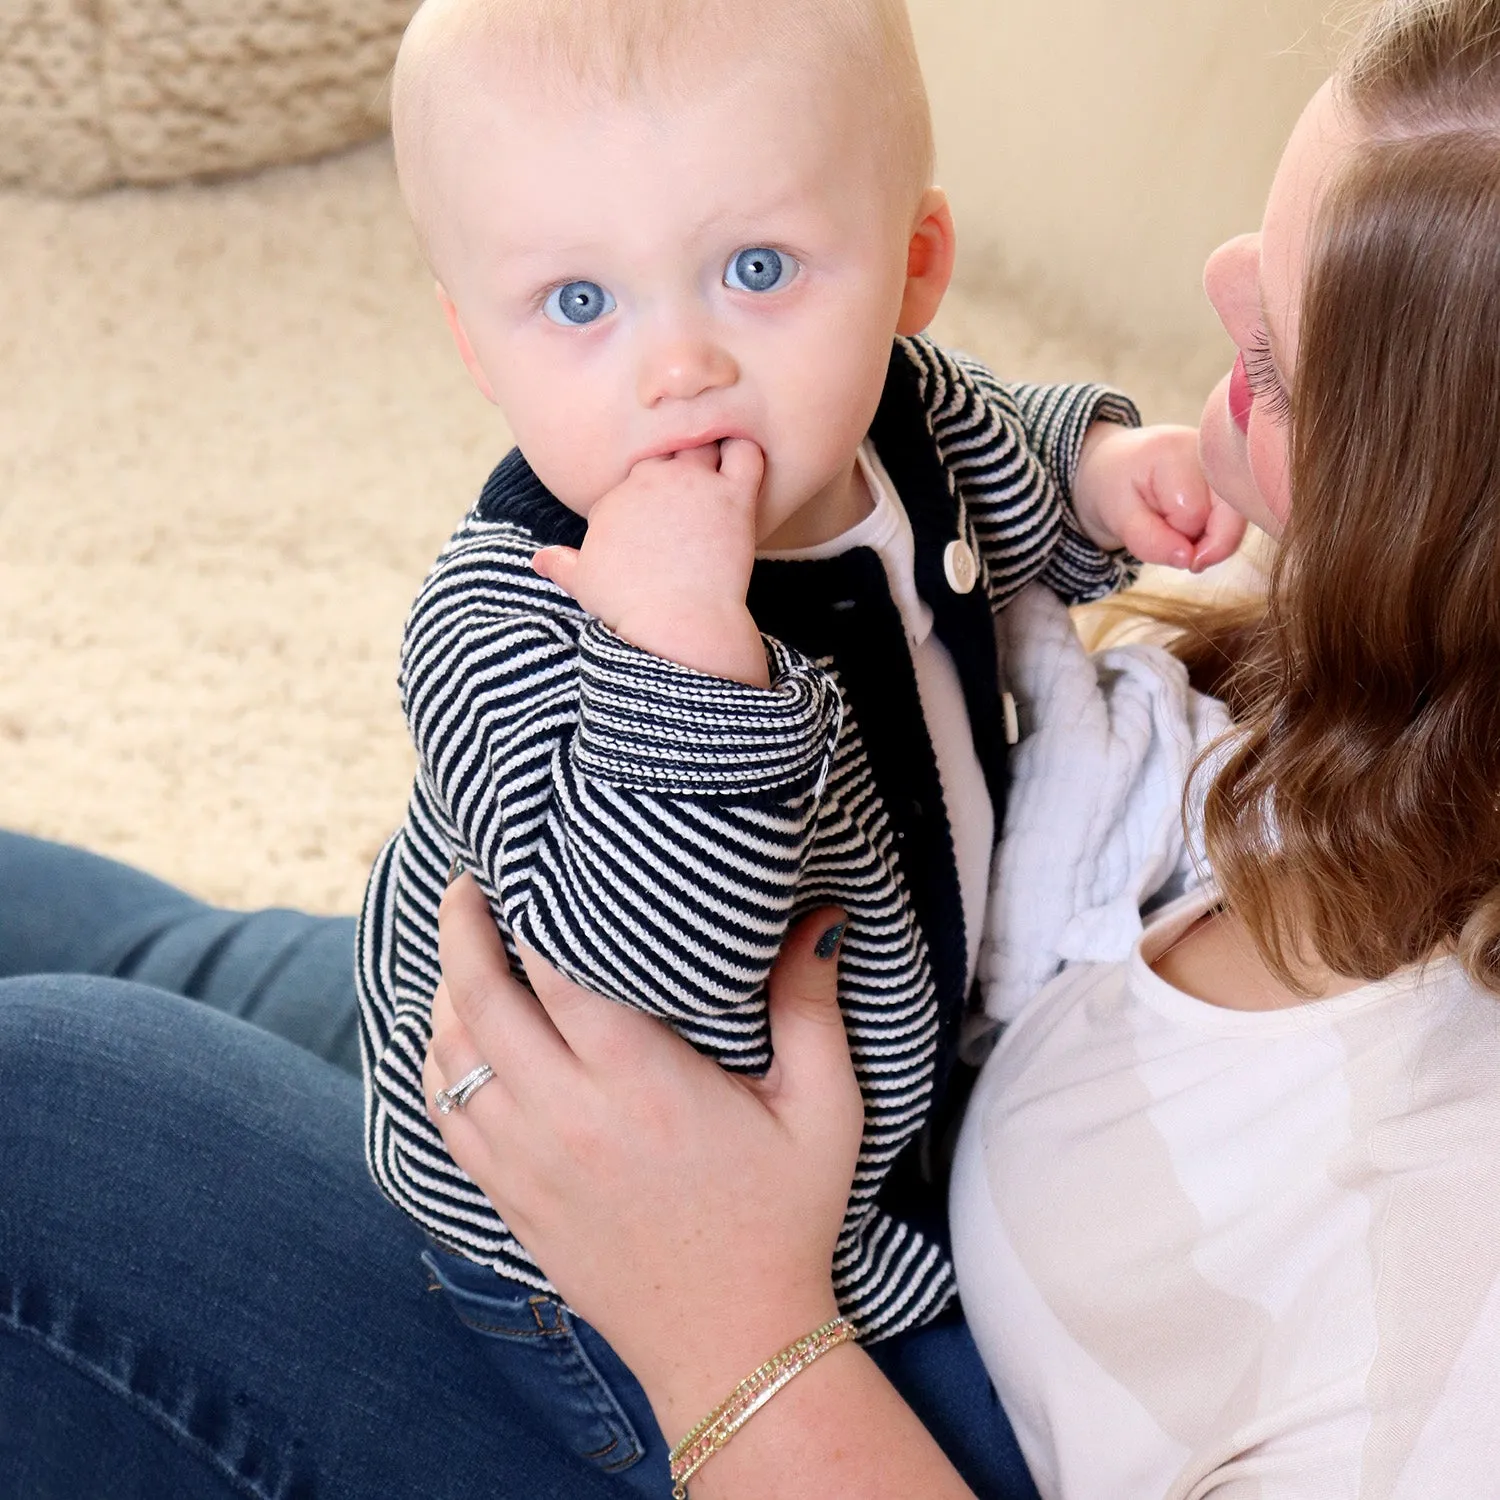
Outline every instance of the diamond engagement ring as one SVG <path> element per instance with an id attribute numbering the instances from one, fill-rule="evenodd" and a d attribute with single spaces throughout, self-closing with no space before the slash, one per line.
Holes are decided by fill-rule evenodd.
<path id="1" fill-rule="evenodd" d="M 462 1108 L 477 1090 L 494 1077 L 494 1071 L 488 1063 L 481 1063 L 452 1086 L 438 1091 L 435 1096 L 434 1101 L 440 1113 L 446 1116 L 455 1108 Z"/>

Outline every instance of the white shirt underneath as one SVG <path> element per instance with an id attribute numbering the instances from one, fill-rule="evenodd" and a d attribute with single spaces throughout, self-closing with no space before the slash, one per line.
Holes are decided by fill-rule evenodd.
<path id="1" fill-rule="evenodd" d="M 1168 986 L 1147 962 L 1206 907 L 1196 895 L 1163 912 L 1125 964 L 1081 965 L 1064 972 L 1019 1014 L 981 1075 L 967 1113 L 952 1180 L 954 1258 L 969 1322 L 1045 1500 L 1495 1500 L 1500 1483 L 1500 999 L 1477 989 L 1451 960 L 1328 1000 L 1268 1013 L 1215 1008 Z"/>
<path id="2" fill-rule="evenodd" d="M 994 836 L 994 809 L 975 749 L 960 679 L 948 650 L 933 633 L 933 615 L 917 591 L 914 574 L 914 538 L 910 521 L 890 478 L 868 441 L 858 450 L 858 465 L 873 500 L 873 510 L 862 521 L 832 540 L 807 548 L 763 552 L 757 555 L 772 560 L 815 560 L 841 555 L 858 547 L 868 547 L 879 555 L 893 599 L 905 626 L 922 710 L 937 764 L 957 866 L 966 939 L 966 992 L 973 982 L 984 920 Z"/>

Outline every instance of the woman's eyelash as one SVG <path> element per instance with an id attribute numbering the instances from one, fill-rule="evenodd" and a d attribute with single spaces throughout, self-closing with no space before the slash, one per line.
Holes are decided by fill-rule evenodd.
<path id="1" fill-rule="evenodd" d="M 1291 405 L 1289 395 L 1274 360 L 1268 334 L 1261 329 L 1252 345 L 1244 354 L 1246 376 L 1256 401 L 1262 403 L 1266 412 L 1274 421 L 1283 422 L 1290 414 Z"/>

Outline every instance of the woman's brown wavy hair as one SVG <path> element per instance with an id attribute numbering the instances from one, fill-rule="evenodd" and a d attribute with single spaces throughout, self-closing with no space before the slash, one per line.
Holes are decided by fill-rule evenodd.
<path id="1" fill-rule="evenodd" d="M 1265 616 L 1200 621 L 1181 640 L 1200 668 L 1237 660 L 1224 683 L 1242 726 L 1205 797 L 1205 841 L 1219 887 L 1279 979 L 1302 992 L 1312 957 L 1344 976 L 1375 980 L 1441 951 L 1456 952 L 1477 983 L 1500 993 L 1500 0 L 1408 0 L 1380 5 L 1336 77 L 1337 96 L 1361 126 L 1361 138 L 1320 201 L 1309 246 L 1297 359 L 1290 390 L 1291 515 L 1270 575 Z"/>

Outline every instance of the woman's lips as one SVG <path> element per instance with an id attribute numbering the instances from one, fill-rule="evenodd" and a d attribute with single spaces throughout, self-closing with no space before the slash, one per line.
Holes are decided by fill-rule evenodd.
<path id="1" fill-rule="evenodd" d="M 1228 387 L 1227 400 L 1230 417 L 1241 432 L 1248 435 L 1249 422 L 1254 400 L 1254 395 L 1248 377 L 1242 352 L 1237 357 L 1232 370 Z"/>

